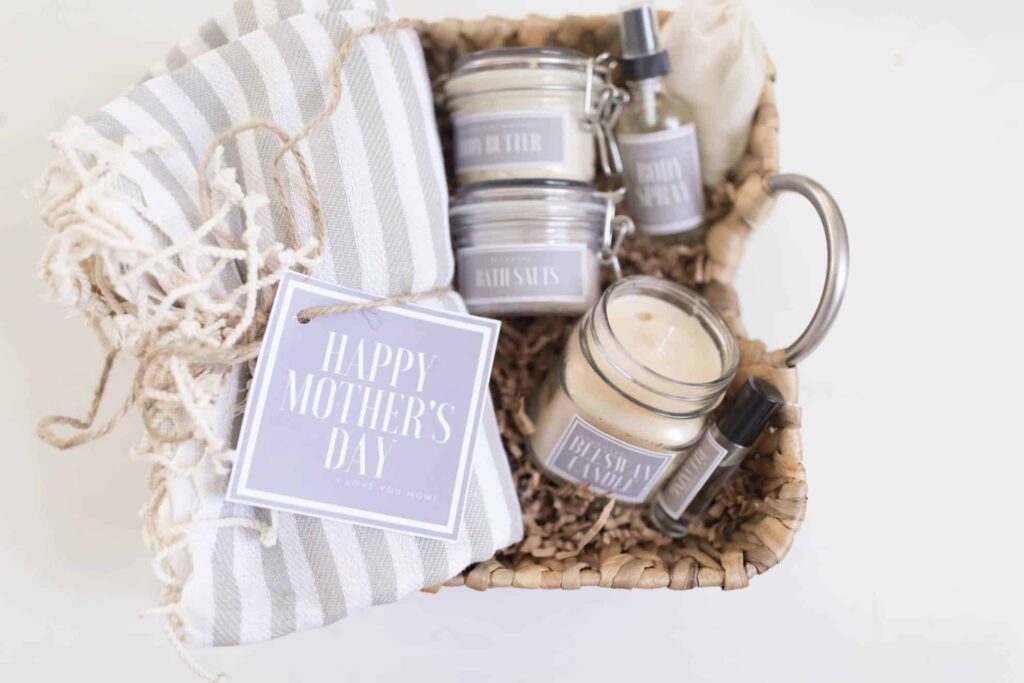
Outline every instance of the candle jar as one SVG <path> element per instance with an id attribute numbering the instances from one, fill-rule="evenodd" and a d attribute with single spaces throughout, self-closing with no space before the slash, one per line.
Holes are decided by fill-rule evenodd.
<path id="1" fill-rule="evenodd" d="M 541 180 L 494 180 L 463 187 L 452 201 L 450 213 L 457 268 L 458 287 L 469 311 L 475 314 L 497 317 L 543 314 L 580 315 L 592 307 L 600 293 L 600 268 L 602 264 L 616 265 L 615 256 L 622 239 L 634 226 L 628 217 L 615 215 L 615 207 L 622 200 L 623 192 L 598 192 L 593 185 L 571 181 Z"/>
<path id="2" fill-rule="evenodd" d="M 544 473 L 558 481 L 580 483 L 629 505 L 647 503 L 679 463 L 680 457 L 701 436 L 707 415 L 717 406 L 735 374 L 739 358 L 738 345 L 724 321 L 700 295 L 666 280 L 635 275 L 612 284 L 573 330 L 560 360 L 529 404 L 528 413 L 536 428 L 528 440 L 531 456 Z"/>
<path id="3" fill-rule="evenodd" d="M 575 50 L 547 48 L 505 48 L 472 53 L 458 62 L 444 87 L 453 127 L 455 174 L 460 185 L 495 179 L 552 178 L 591 182 L 595 179 L 595 148 L 605 174 L 618 173 L 622 167 L 611 131 L 628 96 L 612 82 L 610 57 L 593 58 Z"/>

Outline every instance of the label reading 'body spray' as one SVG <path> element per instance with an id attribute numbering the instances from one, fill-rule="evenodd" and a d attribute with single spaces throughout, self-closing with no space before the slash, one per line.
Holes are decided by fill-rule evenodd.
<path id="1" fill-rule="evenodd" d="M 569 115 L 563 112 L 514 111 L 508 112 L 465 115 L 454 119 L 453 124 L 456 172 L 461 173 L 519 166 L 529 166 L 549 164 L 563 165 L 567 163 Z"/>
<path id="2" fill-rule="evenodd" d="M 578 416 L 573 417 L 547 460 L 547 466 L 567 480 L 587 485 L 596 491 L 605 493 L 618 500 L 629 503 L 643 503 L 675 455 L 647 450 L 627 443 L 604 433 Z"/>
<path id="3" fill-rule="evenodd" d="M 727 455 L 728 451 L 713 439 L 705 437 L 682 463 L 658 496 L 657 501 L 664 511 L 674 519 L 679 519 L 695 498 Z"/>
<path id="4" fill-rule="evenodd" d="M 588 250 L 586 244 L 566 244 L 562 245 L 510 245 L 467 247 L 458 250 L 458 268 L 459 290 L 468 306 L 502 303 L 576 303 L 586 298 L 588 270 L 587 266 Z"/>
<path id="5" fill-rule="evenodd" d="M 649 235 L 664 235 L 682 232 L 698 227 L 703 222 L 704 198 L 695 125 L 689 124 L 678 128 L 642 134 L 624 134 L 619 136 L 630 213 L 640 232 Z"/>

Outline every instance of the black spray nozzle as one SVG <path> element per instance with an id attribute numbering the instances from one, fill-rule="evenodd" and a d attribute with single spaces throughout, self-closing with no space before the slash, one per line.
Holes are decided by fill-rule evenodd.
<path id="1" fill-rule="evenodd" d="M 623 73 L 626 80 L 633 81 L 663 76 L 669 72 L 669 63 L 667 54 L 660 46 L 658 36 L 658 21 L 656 13 L 649 5 L 642 4 L 623 10 L 620 16 Z"/>

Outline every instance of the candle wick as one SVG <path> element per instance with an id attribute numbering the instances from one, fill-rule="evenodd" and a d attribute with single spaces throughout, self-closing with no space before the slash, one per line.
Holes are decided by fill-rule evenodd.
<path id="1" fill-rule="evenodd" d="M 657 353 L 662 356 L 667 345 L 674 332 L 677 328 L 673 325 L 674 326 L 669 327 L 661 340 L 658 344 L 657 349 Z"/>

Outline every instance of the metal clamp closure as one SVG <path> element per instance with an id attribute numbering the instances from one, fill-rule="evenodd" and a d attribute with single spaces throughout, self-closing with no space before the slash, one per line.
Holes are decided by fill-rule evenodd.
<path id="1" fill-rule="evenodd" d="M 609 53 L 605 53 L 588 59 L 586 69 L 586 80 L 584 92 L 584 125 L 594 134 L 602 172 L 607 176 L 619 176 L 622 171 L 622 163 L 620 151 L 614 133 L 614 129 L 623 108 L 628 101 L 628 94 L 613 84 L 612 73 L 616 64 L 615 58 Z M 602 77 L 601 84 L 596 83 L 598 74 Z"/>
<path id="2" fill-rule="evenodd" d="M 598 254 L 598 260 L 601 265 L 611 267 L 614 280 L 618 282 L 622 277 L 621 265 L 618 256 L 625 237 L 635 231 L 635 225 L 630 217 L 623 215 L 616 215 L 616 207 L 623 199 L 625 195 L 625 188 L 620 188 L 614 191 L 599 193 L 606 201 L 606 211 L 602 239 L 602 245 Z"/>

